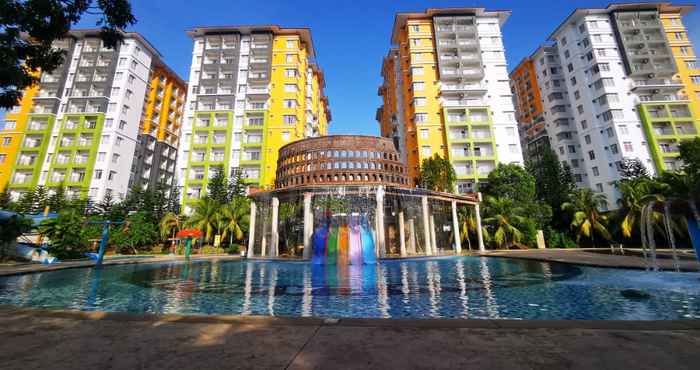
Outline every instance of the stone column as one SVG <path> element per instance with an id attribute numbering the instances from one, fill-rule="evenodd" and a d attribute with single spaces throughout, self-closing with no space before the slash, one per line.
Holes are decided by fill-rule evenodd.
<path id="1" fill-rule="evenodd" d="M 455 243 L 455 253 L 460 256 L 461 253 L 461 240 L 459 227 L 459 223 L 457 209 L 457 202 L 453 200 L 452 202 L 452 213 L 454 233 Z"/>
<path id="2" fill-rule="evenodd" d="M 257 209 L 255 201 L 251 201 L 250 207 L 249 230 L 249 237 L 247 253 L 247 258 L 252 258 L 254 255 L 255 227 L 256 215 L 256 209 Z"/>
<path id="3" fill-rule="evenodd" d="M 270 256 L 275 257 L 279 255 L 279 239 L 278 226 L 279 200 L 277 197 L 273 197 L 272 200 L 271 233 L 271 243 L 269 252 Z"/>
<path id="4" fill-rule="evenodd" d="M 416 238 L 415 221 L 412 217 L 409 221 L 409 252 L 414 255 L 416 254 Z"/>
<path id="5" fill-rule="evenodd" d="M 477 233 L 479 250 L 481 252 L 485 252 L 485 247 L 483 239 L 482 230 L 480 210 L 480 205 L 478 202 L 475 206 L 475 213 Z M 480 202 L 482 198 L 481 193 L 478 193 L 478 198 L 479 202 Z"/>
<path id="6" fill-rule="evenodd" d="M 434 214 L 431 213 L 429 217 L 431 244 L 431 250 L 432 254 L 437 254 L 438 251 L 436 241 L 436 229 L 434 217 Z"/>
<path id="7" fill-rule="evenodd" d="M 312 254 L 312 238 L 314 225 L 313 225 L 312 198 L 312 193 L 304 193 L 304 242 L 303 259 L 310 259 Z"/>
<path id="8" fill-rule="evenodd" d="M 400 253 L 401 257 L 403 257 L 407 256 L 406 246 L 405 239 L 405 229 L 404 212 L 402 208 L 398 213 L 399 234 L 400 244 Z"/>
<path id="9" fill-rule="evenodd" d="M 422 199 L 422 210 L 424 231 L 425 249 L 425 255 L 432 255 L 431 244 L 431 235 L 429 223 L 431 222 L 429 220 L 428 199 L 427 195 L 423 195 L 421 201 Z"/>
<path id="10" fill-rule="evenodd" d="M 385 254 L 385 242 L 384 219 L 384 185 L 377 186 L 376 197 L 376 226 L 377 224 L 376 233 L 376 251 L 377 257 L 383 257 Z"/>

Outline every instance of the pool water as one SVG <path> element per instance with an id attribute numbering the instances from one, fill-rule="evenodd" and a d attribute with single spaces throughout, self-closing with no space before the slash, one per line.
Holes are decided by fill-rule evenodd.
<path id="1" fill-rule="evenodd" d="M 596 319 L 647 320 L 700 318 L 700 273 L 651 272 L 588 267 L 505 258 L 471 257 L 440 258 L 384 261 L 377 265 L 337 267 L 312 265 L 306 262 L 239 261 L 205 261 L 106 266 L 100 269 L 88 268 L 70 269 L 0 278 L 0 303 L 54 309 L 93 310 L 140 313 L 221 314 L 334 317 L 514 319 Z M 626 289 L 643 290 L 648 297 L 621 294 Z"/>

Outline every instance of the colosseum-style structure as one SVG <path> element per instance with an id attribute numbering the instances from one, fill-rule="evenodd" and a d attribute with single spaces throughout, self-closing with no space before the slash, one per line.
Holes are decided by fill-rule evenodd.
<path id="1" fill-rule="evenodd" d="M 382 137 L 337 135 L 303 139 L 283 146 L 279 152 L 274 190 L 251 189 L 249 196 L 251 200 L 248 246 L 246 252 L 247 257 L 291 257 L 309 259 L 315 264 L 343 265 L 352 264 L 371 264 L 384 257 L 391 256 L 404 257 L 422 255 L 459 254 L 461 250 L 459 207 L 471 207 L 480 225 L 478 194 L 459 195 L 432 191 L 411 186 L 406 171 L 392 140 Z M 484 249 L 479 227 L 477 245 L 480 249 Z"/>
<path id="2" fill-rule="evenodd" d="M 278 189 L 304 185 L 334 184 L 341 185 L 384 184 L 388 185 L 407 186 L 408 180 L 405 167 L 402 163 L 391 139 L 382 137 L 347 135 L 337 135 L 312 138 L 295 142 L 288 144 L 280 149 L 275 184 Z"/>

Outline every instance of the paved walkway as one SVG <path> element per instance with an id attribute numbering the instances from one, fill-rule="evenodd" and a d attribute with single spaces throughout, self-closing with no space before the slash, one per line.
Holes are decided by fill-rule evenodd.
<path id="1" fill-rule="evenodd" d="M 646 262 L 642 257 L 631 255 L 612 255 L 592 252 L 585 249 L 530 249 L 528 250 L 494 250 L 483 253 L 477 253 L 477 255 L 500 257 L 507 257 L 578 264 L 591 266 L 642 269 L 646 269 Z M 690 271 L 695 272 L 700 271 L 700 262 L 684 259 L 679 261 L 680 271 Z M 673 271 L 673 263 L 671 259 L 657 259 L 662 270 Z"/>
<path id="2" fill-rule="evenodd" d="M 506 369 L 620 369 L 632 366 L 636 369 L 696 369 L 700 359 L 700 321 L 636 322 L 441 320 L 345 320 L 326 322 L 320 319 L 290 319 L 255 317 L 211 317 L 153 316 L 97 313 L 35 311 L 2 307 L 0 311 L 0 369 L 213 369 L 236 368 L 303 369 L 343 368 L 405 369 L 420 368 Z"/>

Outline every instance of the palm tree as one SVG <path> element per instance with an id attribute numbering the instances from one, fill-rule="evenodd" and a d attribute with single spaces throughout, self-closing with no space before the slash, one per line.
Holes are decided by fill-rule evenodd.
<path id="1" fill-rule="evenodd" d="M 216 201 L 208 197 L 204 197 L 196 205 L 193 213 L 186 223 L 188 227 L 196 228 L 202 231 L 206 241 L 211 241 L 213 235 L 217 227 L 217 216 L 220 206 Z"/>
<path id="2" fill-rule="evenodd" d="M 174 247 L 175 243 L 175 236 L 178 231 L 180 231 L 182 225 L 181 224 L 180 217 L 176 214 L 171 212 L 167 212 L 163 217 L 160 222 L 160 226 L 161 236 L 164 239 L 171 235 L 171 247 Z"/>
<path id="3" fill-rule="evenodd" d="M 491 229 L 492 239 L 496 244 L 497 247 L 505 246 L 507 248 L 512 245 L 521 241 L 523 234 L 515 225 L 524 222 L 524 218 L 522 215 L 523 209 L 519 207 L 509 198 L 497 198 L 490 196 L 486 198 L 485 211 L 489 216 L 484 219 L 484 223 L 487 225 L 487 229 Z"/>
<path id="4" fill-rule="evenodd" d="M 619 189 L 621 193 L 621 203 L 620 216 L 624 215 L 620 226 L 624 237 L 631 238 L 634 230 L 640 219 L 641 215 L 641 211 L 643 207 L 651 202 L 662 202 L 664 198 L 657 190 L 663 189 L 665 184 L 656 183 L 654 180 L 646 179 L 631 181 L 624 181 L 619 184 Z M 656 213 L 654 216 L 656 222 L 660 217 L 661 216 Z M 657 221 L 656 224 L 659 225 Z"/>
<path id="5" fill-rule="evenodd" d="M 581 235 L 590 238 L 595 247 L 595 234 L 601 235 L 604 239 L 609 240 L 611 236 L 605 225 L 607 218 L 599 213 L 597 207 L 607 199 L 603 193 L 596 193 L 589 189 L 579 189 L 571 193 L 571 201 L 562 204 L 562 210 L 571 212 L 573 215 L 573 219 L 570 225 L 572 229 L 576 229 L 578 243 L 580 241 Z"/>
<path id="6" fill-rule="evenodd" d="M 466 207 L 460 207 L 458 210 L 458 218 L 459 222 L 460 236 L 462 240 L 467 242 L 468 250 L 471 251 L 472 249 L 471 241 L 469 233 L 473 230 L 476 231 L 476 220 L 473 213 L 471 209 Z"/>
<path id="7" fill-rule="evenodd" d="M 250 206 L 248 199 L 244 197 L 236 197 L 229 203 L 222 206 L 217 216 L 217 222 L 218 230 L 221 234 L 222 239 L 229 235 L 229 245 L 232 245 L 234 239 L 238 241 L 243 238 L 245 231 L 248 227 L 249 220 Z"/>

